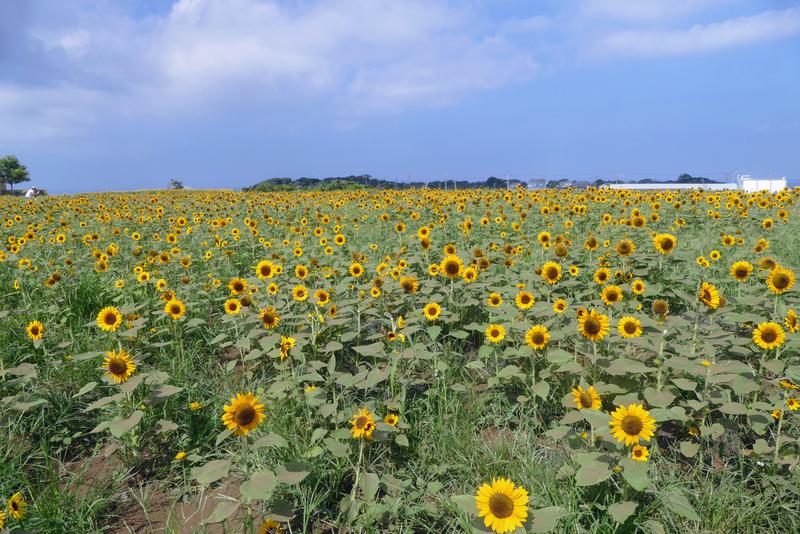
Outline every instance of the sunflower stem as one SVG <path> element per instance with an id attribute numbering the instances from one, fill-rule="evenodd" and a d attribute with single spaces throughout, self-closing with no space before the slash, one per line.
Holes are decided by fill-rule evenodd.
<path id="1" fill-rule="evenodd" d="M 357 462 L 355 466 L 355 477 L 353 487 L 351 491 L 350 499 L 352 506 L 352 501 L 354 501 L 357 489 L 360 476 L 361 463 L 363 458 L 364 444 L 364 438 L 360 439 L 359 452 L 359 456 Z"/>

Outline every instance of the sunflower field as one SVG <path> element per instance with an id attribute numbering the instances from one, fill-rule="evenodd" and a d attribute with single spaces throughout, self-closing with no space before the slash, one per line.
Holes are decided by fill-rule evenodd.
<path id="1" fill-rule="evenodd" d="M 468 532 L 800 532 L 800 341 L 795 271 L 800 261 L 800 190 L 764 192 L 561 190 L 377 190 L 306 192 L 159 191 L 36 198 L 0 197 L 0 455 L 0 532 L 83 533 L 118 532 L 375 533 Z"/>

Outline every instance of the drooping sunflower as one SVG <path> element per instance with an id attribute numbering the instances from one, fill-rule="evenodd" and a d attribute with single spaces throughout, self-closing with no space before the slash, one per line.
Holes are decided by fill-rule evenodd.
<path id="1" fill-rule="evenodd" d="M 101 309 L 97 316 L 96 321 L 97 325 L 103 330 L 112 332 L 117 330 L 117 329 L 122 323 L 123 318 L 122 315 L 116 307 L 109 306 Z"/>
<path id="2" fill-rule="evenodd" d="M 441 313 L 441 306 L 437 303 L 433 302 L 428 304 L 423 308 L 423 312 L 427 320 L 432 321 L 437 320 Z"/>
<path id="3" fill-rule="evenodd" d="M 103 365 L 106 371 L 106 376 L 117 384 L 122 383 L 127 381 L 136 369 L 136 365 L 130 355 L 123 349 L 118 352 L 114 351 L 108 351 L 104 360 Z"/>
<path id="4" fill-rule="evenodd" d="M 720 305 L 720 297 L 718 289 L 712 284 L 707 282 L 703 282 L 698 292 L 698 297 L 709 309 L 717 309 Z"/>
<path id="5" fill-rule="evenodd" d="M 746 261 L 737 261 L 731 265 L 730 270 L 730 276 L 739 282 L 743 282 L 747 280 L 747 279 L 753 271 L 754 268 L 752 264 Z"/>
<path id="6" fill-rule="evenodd" d="M 657 299 L 653 301 L 652 306 L 653 313 L 657 316 L 663 319 L 669 312 L 669 305 L 667 301 L 661 299 Z"/>
<path id="7" fill-rule="evenodd" d="M 32 340 L 42 340 L 45 330 L 44 324 L 39 321 L 32 321 L 27 325 L 26 330 L 27 336 Z"/>
<path id="8" fill-rule="evenodd" d="M 269 329 L 273 329 L 279 325 L 280 321 L 280 317 L 276 309 L 272 306 L 268 306 L 260 310 L 259 314 L 263 327 Z"/>
<path id="9" fill-rule="evenodd" d="M 584 390 L 582 386 L 577 387 L 572 389 L 573 400 L 576 406 L 579 410 L 583 409 L 592 410 L 599 410 L 603 404 L 600 396 L 593 385 Z"/>
<path id="10" fill-rule="evenodd" d="M 798 322 L 798 316 L 797 312 L 793 309 L 789 309 L 786 314 L 784 321 L 784 324 L 790 333 L 796 333 L 800 327 L 800 325 Z"/>
<path id="11" fill-rule="evenodd" d="M 444 257 L 439 266 L 439 273 L 443 276 L 453 280 L 459 278 L 463 273 L 463 262 L 460 257 L 454 254 L 452 254 Z"/>
<path id="12" fill-rule="evenodd" d="M 609 285 L 602 289 L 601 295 L 601 299 L 606 305 L 610 305 L 614 304 L 623 300 L 623 293 L 620 287 L 615 285 Z"/>
<path id="13" fill-rule="evenodd" d="M 615 409 L 611 414 L 610 426 L 612 435 L 620 442 L 625 442 L 625 446 L 630 445 L 638 444 L 640 440 L 649 441 L 653 437 L 656 426 L 655 421 L 644 408 L 642 405 L 633 403 L 626 406 L 622 405 Z"/>
<path id="14" fill-rule="evenodd" d="M 642 335 L 643 331 L 640 321 L 632 316 L 626 316 L 621 318 L 617 327 L 619 334 L 626 339 L 638 337 Z"/>
<path id="15" fill-rule="evenodd" d="M 525 338 L 526 344 L 534 350 L 540 350 L 544 349 L 549 341 L 550 337 L 549 331 L 547 327 L 543 325 L 535 325 L 526 332 Z"/>
<path id="16" fill-rule="evenodd" d="M 177 320 L 184 316 L 186 312 L 186 307 L 184 303 L 180 300 L 175 297 L 167 302 L 164 308 L 164 313 L 172 319 Z"/>
<path id="17" fill-rule="evenodd" d="M 636 444 L 632 447 L 631 452 L 631 458 L 635 461 L 648 462 L 649 452 L 648 447 Z"/>
<path id="18" fill-rule="evenodd" d="M 225 313 L 229 315 L 234 315 L 238 314 L 241 308 L 241 302 L 237 299 L 227 299 L 224 304 Z"/>
<path id="19" fill-rule="evenodd" d="M 578 332 L 584 337 L 592 341 L 600 341 L 609 333 L 610 329 L 609 319 L 607 315 L 599 313 L 595 310 L 591 310 L 580 316 L 578 320 Z"/>
<path id="20" fill-rule="evenodd" d="M 227 429 L 234 431 L 237 436 L 247 435 L 251 431 L 261 424 L 265 418 L 264 412 L 265 406 L 260 403 L 260 399 L 249 392 L 245 393 L 239 393 L 235 396 L 231 398 L 230 403 L 225 405 L 223 411 L 221 418 Z"/>
<path id="21" fill-rule="evenodd" d="M 351 434 L 353 439 L 371 439 L 376 426 L 376 425 L 373 415 L 368 408 L 361 408 L 353 417 L 350 422 L 351 426 Z"/>
<path id="22" fill-rule="evenodd" d="M 661 234 L 657 234 L 653 237 L 653 241 L 656 251 L 663 255 L 670 254 L 675 248 L 677 244 L 677 239 L 674 235 L 666 233 Z"/>
<path id="23" fill-rule="evenodd" d="M 405 276 L 401 277 L 399 283 L 401 288 L 408 294 L 412 294 L 417 292 L 419 288 L 419 283 L 416 277 L 412 276 Z"/>
<path id="24" fill-rule="evenodd" d="M 772 322 L 762 322 L 753 331 L 752 339 L 755 344 L 764 350 L 768 350 L 779 347 L 785 342 L 785 333 L 783 329 L 778 323 Z"/>
<path id="25" fill-rule="evenodd" d="M 519 309 L 526 310 L 532 307 L 535 301 L 534 296 L 529 292 L 524 290 L 517 293 L 515 297 L 515 304 Z"/>
<path id="26" fill-rule="evenodd" d="M 18 521 L 22 520 L 26 514 L 27 503 L 22 493 L 20 492 L 16 492 L 8 499 L 7 506 L 8 512 L 11 517 Z"/>
<path id="27" fill-rule="evenodd" d="M 793 271 L 777 264 L 770 272 L 766 280 L 766 283 L 768 287 L 774 294 L 779 295 L 789 290 L 794 286 L 795 280 L 795 275 Z"/>
<path id="28" fill-rule="evenodd" d="M 521 486 L 517 486 L 510 480 L 503 478 L 495 478 L 490 484 L 484 484 L 479 488 L 475 497 L 475 503 L 479 517 L 483 518 L 485 526 L 494 532 L 500 534 L 512 532 L 522 527 L 526 520 L 528 513 L 528 502 L 529 498 L 527 490 Z"/>
<path id="29" fill-rule="evenodd" d="M 490 324 L 485 331 L 486 339 L 490 342 L 495 344 L 501 342 L 505 337 L 505 329 L 503 325 L 495 324 Z"/>
<path id="30" fill-rule="evenodd" d="M 552 261 L 548 261 L 542 266 L 541 271 L 541 276 L 548 284 L 552 285 L 556 284 L 561 277 L 562 273 L 562 268 L 560 264 Z"/>

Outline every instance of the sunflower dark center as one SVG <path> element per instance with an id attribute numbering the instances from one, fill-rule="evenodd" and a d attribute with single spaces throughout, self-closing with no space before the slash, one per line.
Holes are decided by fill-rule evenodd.
<path id="1" fill-rule="evenodd" d="M 238 292 L 241 291 L 243 291 L 244 287 L 242 283 L 241 282 L 237 282 L 232 286 L 234 286 L 234 290 Z"/>
<path id="2" fill-rule="evenodd" d="M 781 289 L 785 289 L 789 284 L 789 278 L 786 274 L 782 273 L 777 273 L 773 278 L 773 284 L 776 288 Z"/>
<path id="3" fill-rule="evenodd" d="M 643 451 L 644 450 L 636 448 L 638 449 L 634 449 L 633 453 L 635 457 L 640 457 L 643 455 Z"/>
<path id="4" fill-rule="evenodd" d="M 355 426 L 355 427 L 359 429 L 363 429 L 366 425 L 368 421 L 368 418 L 364 416 L 360 416 L 356 419 Z"/>
<path id="5" fill-rule="evenodd" d="M 612 302 L 618 300 L 619 294 L 615 291 L 610 291 L 608 292 L 607 293 L 607 299 Z"/>
<path id="6" fill-rule="evenodd" d="M 110 360 L 108 366 L 109 372 L 114 375 L 123 375 L 127 370 L 127 366 L 126 362 L 118 358 L 114 358 Z"/>
<path id="7" fill-rule="evenodd" d="M 19 508 L 19 504 L 14 500 L 13 499 L 10 503 L 11 508 L 16 512 Z"/>
<path id="8" fill-rule="evenodd" d="M 531 339 L 535 345 L 540 345 L 544 343 L 544 335 L 540 332 L 537 331 L 532 334 Z"/>
<path id="9" fill-rule="evenodd" d="M 624 432 L 629 435 L 637 435 L 643 430 L 643 425 L 642 421 L 638 416 L 628 415 L 623 419 L 621 423 L 621 427 Z"/>
<path id="10" fill-rule="evenodd" d="M 601 326 L 600 322 L 596 318 L 592 317 L 588 317 L 585 321 L 584 326 L 585 331 L 589 334 L 593 335 L 599 333 Z"/>
<path id="11" fill-rule="evenodd" d="M 634 322 L 630 321 L 624 323 L 623 327 L 624 331 L 628 334 L 634 334 L 637 330 L 637 326 Z"/>
<path id="12" fill-rule="evenodd" d="M 776 330 L 772 328 L 768 328 L 763 330 L 761 336 L 763 341 L 767 343 L 771 343 L 777 340 L 778 336 Z"/>
<path id="13" fill-rule="evenodd" d="M 251 423 L 255 419 L 256 415 L 256 411 L 250 404 L 241 406 L 236 410 L 234 417 L 236 423 L 241 426 L 245 426 Z"/>
<path id="14" fill-rule="evenodd" d="M 556 279 L 558 276 L 558 271 L 557 269 L 553 267 L 549 267 L 546 272 L 546 275 L 548 279 Z"/>
<path id="15" fill-rule="evenodd" d="M 116 324 L 117 318 L 115 314 L 110 312 L 109 312 L 105 314 L 104 319 L 104 323 L 107 325 L 112 325 Z"/>
<path id="16" fill-rule="evenodd" d="M 735 273 L 738 278 L 742 278 L 747 277 L 748 273 L 747 269 L 743 267 L 740 267 L 736 269 Z"/>
<path id="17" fill-rule="evenodd" d="M 583 391 L 580 396 L 580 403 L 583 408 L 591 408 L 594 402 L 594 398 L 589 391 Z"/>
<path id="18" fill-rule="evenodd" d="M 34 335 L 38 335 L 39 333 L 39 327 L 34 325 L 34 326 L 31 327 L 31 333 Z"/>
<path id="19" fill-rule="evenodd" d="M 530 296 L 526 294 L 523 294 L 520 299 L 520 301 L 524 304 L 528 304 L 530 301 Z"/>
<path id="20" fill-rule="evenodd" d="M 180 314 L 181 310 L 180 306 L 176 305 L 172 305 L 170 309 L 171 313 L 175 315 L 176 315 Z"/>
<path id="21" fill-rule="evenodd" d="M 493 338 L 499 337 L 500 334 L 498 329 L 492 329 L 490 332 L 491 337 L 495 337 Z"/>
<path id="22" fill-rule="evenodd" d="M 660 245 L 661 243 L 661 248 L 665 250 L 669 250 L 673 247 L 673 243 L 671 239 L 662 239 Z"/>
<path id="23" fill-rule="evenodd" d="M 501 519 L 511 516 L 514 510 L 514 502 L 507 496 L 502 494 L 496 493 L 489 499 L 489 509 L 494 516 Z"/>
<path id="24" fill-rule="evenodd" d="M 457 263 L 453 261 L 445 263 L 445 272 L 450 275 L 454 275 L 458 273 L 459 267 Z"/>
<path id="25" fill-rule="evenodd" d="M 263 276 L 268 276 L 271 272 L 271 268 L 268 266 L 262 266 L 261 271 L 260 271 Z"/>

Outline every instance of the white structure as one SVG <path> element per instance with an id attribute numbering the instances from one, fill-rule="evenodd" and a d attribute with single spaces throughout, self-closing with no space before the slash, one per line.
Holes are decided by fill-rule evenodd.
<path id="1" fill-rule="evenodd" d="M 740 175 L 737 181 L 738 189 L 747 192 L 751 192 L 766 191 L 772 193 L 781 191 L 787 188 L 787 180 L 785 177 L 778 179 L 755 179 L 748 175 Z"/>

